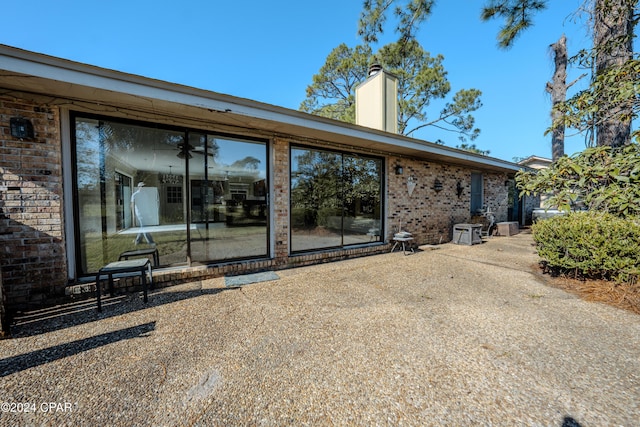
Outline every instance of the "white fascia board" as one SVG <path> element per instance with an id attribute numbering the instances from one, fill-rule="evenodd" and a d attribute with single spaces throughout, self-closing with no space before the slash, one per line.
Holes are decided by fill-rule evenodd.
<path id="1" fill-rule="evenodd" d="M 223 111 L 230 108 L 233 104 L 199 96 L 195 96 L 175 89 L 178 85 L 145 78 L 90 66 L 68 62 L 66 67 L 55 64 L 40 62 L 13 57 L 6 57 L 0 50 L 0 57 L 2 61 L 0 67 L 5 70 L 23 74 L 96 89 L 101 89 L 149 99 L 154 99 Z M 184 89 L 188 89 L 185 85 Z"/>

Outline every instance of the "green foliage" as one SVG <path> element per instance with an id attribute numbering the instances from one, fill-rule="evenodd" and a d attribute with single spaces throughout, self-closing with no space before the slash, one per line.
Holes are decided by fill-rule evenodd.
<path id="1" fill-rule="evenodd" d="M 486 21 L 495 18 L 500 18 L 504 19 L 504 24 L 501 28 L 498 34 L 498 43 L 501 48 L 507 48 L 511 46 L 516 38 L 525 30 L 533 25 L 532 17 L 538 12 L 546 8 L 547 1 L 523 0 L 488 0 L 482 10 L 481 19 Z"/>
<path id="2" fill-rule="evenodd" d="M 598 114 L 610 110 L 616 106 L 622 106 L 629 107 L 620 109 L 616 116 L 622 122 L 627 123 L 638 117 L 640 109 L 640 81 L 638 77 L 640 73 L 640 59 L 631 59 L 618 66 L 612 67 L 599 73 L 593 81 L 588 89 L 579 92 L 565 102 L 554 107 L 561 113 L 560 119 L 562 123 L 554 123 L 553 127 L 558 124 L 574 128 L 580 131 L 588 131 L 609 118 L 609 114 Z M 636 140 L 640 140 L 640 130 L 635 130 L 633 136 Z M 582 51 L 581 56 L 588 55 Z M 551 132 L 551 127 L 547 132 Z"/>
<path id="3" fill-rule="evenodd" d="M 360 216 L 372 218 L 380 218 L 382 160 L 341 153 L 299 148 L 292 150 L 293 158 L 291 196 L 292 225 L 296 228 L 335 227 L 337 217 L 341 222 L 342 216 Z"/>
<path id="4" fill-rule="evenodd" d="M 483 155 L 487 156 L 490 154 L 490 150 L 483 150 L 479 148 L 474 144 L 470 144 L 462 143 L 464 144 L 457 145 L 456 148 L 474 153 Z"/>
<path id="5" fill-rule="evenodd" d="M 590 88 L 575 95 L 565 103 L 560 103 L 555 108 L 554 121 L 547 132 L 551 132 L 563 125 L 586 133 L 588 141 L 592 141 L 595 133 L 598 145 L 622 146 L 630 141 L 631 120 L 637 117 L 640 110 L 640 86 L 638 77 L 640 73 L 640 62 L 632 49 L 631 41 L 634 37 L 635 26 L 638 21 L 638 0 L 592 0 L 582 5 L 591 15 L 591 32 L 594 37 L 594 48 L 582 51 L 576 57 L 583 67 L 597 71 Z M 376 41 L 384 31 L 387 18 L 395 10 L 395 15 L 399 23 L 395 30 L 403 42 L 415 38 L 420 25 L 428 18 L 436 1 L 404 0 L 364 0 L 359 25 L 359 33 L 366 42 Z M 549 0 L 485 0 L 481 15 L 481 20 L 501 19 L 503 24 L 497 36 L 500 48 L 511 47 L 519 35 L 533 26 L 535 16 L 547 7 Z M 640 131 L 636 130 L 633 136 L 640 142 Z"/>
<path id="6" fill-rule="evenodd" d="M 478 89 L 459 90 L 438 114 L 431 117 L 427 112 L 433 100 L 446 98 L 451 89 L 443 63 L 444 58 L 441 54 L 433 57 L 413 39 L 385 45 L 374 55 L 368 46 L 358 46 L 352 49 L 343 44 L 334 49 L 327 58 L 319 73 L 313 76 L 313 83 L 307 87 L 306 98 L 300 106 L 299 110 L 351 123 L 355 123 L 355 87 L 368 78 L 369 64 L 378 63 L 398 78 L 398 129 L 400 134 L 408 134 L 426 126 L 435 126 L 459 133 L 461 140 L 475 139 L 481 131 L 475 127 L 475 119 L 470 113 L 480 108 L 482 104 L 480 100 L 481 93 Z M 420 123 L 411 129 L 409 123 Z"/>
<path id="7" fill-rule="evenodd" d="M 574 212 L 564 216 L 558 216 L 539 221 L 532 226 L 534 238 L 537 244 L 538 252 L 548 270 L 556 274 L 569 274 L 575 277 L 611 280 L 619 282 L 637 282 L 640 275 L 640 217 L 621 218 L 611 214 L 599 212 Z"/>
<path id="8" fill-rule="evenodd" d="M 414 119 L 423 122 L 427 120 L 427 114 L 426 109 L 433 99 L 443 99 L 451 91 L 451 86 L 446 76 L 446 71 L 442 63 L 445 58 L 441 55 L 431 57 L 415 40 L 408 43 L 393 43 L 383 46 L 375 56 L 376 60 L 389 72 L 398 77 L 398 131 L 402 134 L 411 133 L 406 131 L 409 120 Z"/>
<path id="9" fill-rule="evenodd" d="M 517 185 L 523 195 L 540 194 L 549 195 L 548 203 L 566 211 L 577 208 L 583 207 L 593 211 L 607 212 L 622 217 L 633 215 L 640 215 L 640 145 L 631 144 L 617 148 L 607 146 L 590 148 L 572 157 L 563 156 L 552 164 L 550 168 L 534 172 L 520 171 L 516 176 Z"/>
<path id="10" fill-rule="evenodd" d="M 291 201 L 292 207 L 311 209 L 315 211 L 325 207 L 335 207 L 338 202 L 342 171 L 342 161 L 338 153 L 300 149 L 294 152 L 295 161 L 297 165 L 292 171 L 292 178 Z"/>
<path id="11" fill-rule="evenodd" d="M 314 228 L 317 224 L 317 211 L 313 209 L 306 207 L 293 207 L 291 211 L 291 222 L 292 228 L 297 229 L 301 229 Z"/>
<path id="12" fill-rule="evenodd" d="M 415 33 L 421 24 L 430 16 L 435 0 L 364 0 L 363 9 L 359 23 L 359 28 L 358 33 L 366 43 L 374 42 L 378 42 L 378 35 L 383 33 L 384 26 L 388 14 L 394 5 L 393 12 L 398 21 L 396 31 L 400 36 L 400 40 L 409 40 L 415 38 Z"/>
<path id="13" fill-rule="evenodd" d="M 301 111 L 351 123 L 355 123 L 355 87 L 366 79 L 372 54 L 371 48 L 367 46 L 357 46 L 352 49 L 343 43 L 334 49 L 328 56 L 319 73 L 313 76 L 313 83 L 307 87 L 306 92 L 307 97 L 300 106 Z"/>
<path id="14" fill-rule="evenodd" d="M 242 159 L 237 160 L 230 166 L 233 168 L 240 168 L 250 170 L 257 170 L 261 162 L 260 160 L 252 156 L 248 156 Z"/>
<path id="15" fill-rule="evenodd" d="M 359 29 L 358 34 L 368 43 L 378 41 L 378 36 L 384 33 L 384 29 L 388 15 L 393 13 L 397 20 L 395 31 L 399 36 L 401 40 L 408 40 L 414 38 L 421 24 L 430 16 L 436 0 L 364 0 L 362 13 L 359 22 Z M 510 47 L 519 34 L 533 25 L 533 16 L 546 8 L 547 0 L 486 0 L 486 4 L 482 9 L 481 19 L 486 20 L 501 17 L 504 21 L 504 25 L 500 30 L 498 37 L 500 47 Z"/>
<path id="16" fill-rule="evenodd" d="M 332 224 L 331 218 L 341 218 L 343 213 L 341 208 L 335 207 L 322 207 L 317 212 L 317 225 L 323 227 L 332 228 L 333 222 Z"/>

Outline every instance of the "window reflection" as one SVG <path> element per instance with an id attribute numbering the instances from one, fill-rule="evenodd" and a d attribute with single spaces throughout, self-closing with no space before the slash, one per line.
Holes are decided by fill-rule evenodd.
<path id="1" fill-rule="evenodd" d="M 382 164 L 379 159 L 370 159 L 344 155 L 343 160 L 343 174 L 344 232 L 343 236 L 345 245 L 364 243 L 370 241 L 380 241 L 381 228 L 381 188 Z"/>
<path id="2" fill-rule="evenodd" d="M 163 173 L 170 170 L 168 160 L 177 152 L 177 145 L 183 141 L 182 133 L 78 117 L 75 121 L 77 202 L 78 210 L 80 266 L 81 274 L 94 272 L 107 263 L 118 260 L 120 253 L 144 248 L 157 247 L 161 254 L 161 262 L 165 264 L 185 263 L 187 254 L 183 249 L 186 242 L 182 200 L 177 205 L 168 203 L 159 196 L 167 190 L 161 178 Z M 184 170 L 177 161 L 171 171 L 176 177 L 177 185 L 181 185 Z"/>
<path id="3" fill-rule="evenodd" d="M 268 224 L 266 150 L 266 143 L 200 135 L 201 141 L 205 145 L 201 151 L 194 150 L 190 163 L 191 177 L 191 210 L 192 222 L 197 226 L 197 233 L 192 235 L 192 249 L 194 261 L 218 260 L 266 256 Z"/>
<path id="4" fill-rule="evenodd" d="M 292 166 L 291 175 L 291 227 L 292 231 L 291 244 L 294 252 L 381 241 L 381 225 L 382 163 L 379 159 L 329 151 L 303 148 L 292 148 L 291 153 Z"/>
<path id="5" fill-rule="evenodd" d="M 268 245 L 267 218 L 266 143 L 225 138 L 193 132 L 184 132 L 83 117 L 75 117 L 76 178 L 80 274 L 91 274 L 107 263 L 117 260 L 122 252 L 151 248 L 158 249 L 161 266 L 180 265 L 192 261 L 203 262 L 246 257 L 266 256 Z"/>

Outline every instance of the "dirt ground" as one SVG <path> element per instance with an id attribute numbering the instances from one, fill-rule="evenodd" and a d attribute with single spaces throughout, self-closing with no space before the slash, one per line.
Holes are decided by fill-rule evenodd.
<path id="1" fill-rule="evenodd" d="M 624 283 L 620 284 L 610 281 L 579 278 L 574 278 L 567 275 L 561 275 L 555 276 L 544 271 L 542 265 L 537 263 L 530 266 L 531 271 L 535 274 L 548 285 L 565 291 L 573 294 L 586 301 L 603 303 L 617 308 L 629 311 L 636 314 L 640 314 L 640 283 Z M 530 229 L 524 229 L 522 234 L 531 234 Z"/>
<path id="2" fill-rule="evenodd" d="M 532 270 L 537 271 L 547 284 L 574 294 L 587 301 L 603 303 L 638 314 L 640 314 L 640 284 L 636 283 L 617 284 L 612 282 L 600 280 L 582 280 L 565 277 L 553 277 L 548 274 L 544 274 L 539 266 L 533 265 Z"/>

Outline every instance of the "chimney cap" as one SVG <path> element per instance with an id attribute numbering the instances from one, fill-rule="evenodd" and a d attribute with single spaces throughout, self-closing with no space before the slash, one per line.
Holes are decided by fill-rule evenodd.
<path id="1" fill-rule="evenodd" d="M 374 63 L 370 65 L 368 75 L 371 76 L 379 72 L 384 68 L 378 63 Z"/>

